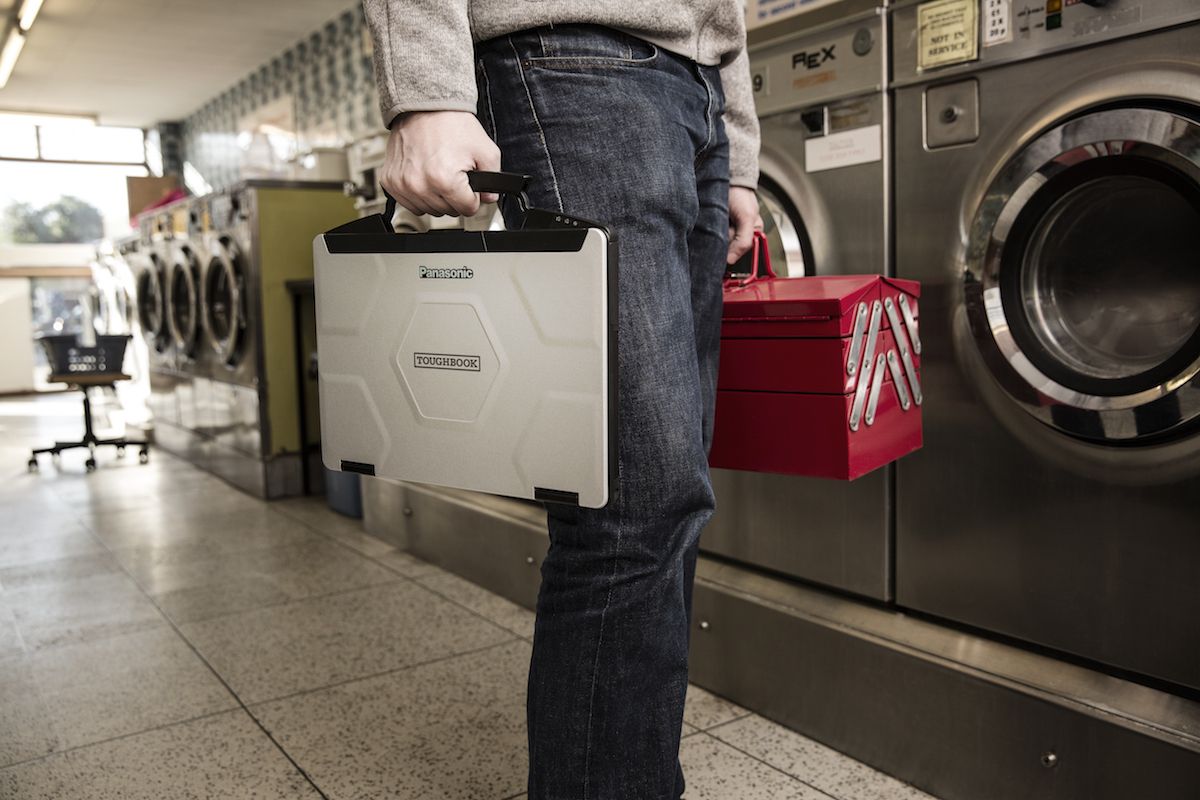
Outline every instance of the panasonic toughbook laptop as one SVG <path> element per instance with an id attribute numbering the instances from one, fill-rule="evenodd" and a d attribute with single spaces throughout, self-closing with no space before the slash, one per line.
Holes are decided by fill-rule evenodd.
<path id="1" fill-rule="evenodd" d="M 519 230 L 395 234 L 390 227 L 395 205 L 390 198 L 384 214 L 358 220 L 318 236 L 314 241 L 321 431 L 324 464 L 330 469 L 594 508 L 606 505 L 616 472 L 617 265 L 615 244 L 604 226 L 529 206 L 524 193 L 529 177 L 504 173 L 469 173 L 473 190 L 506 193 L 524 222 Z"/>

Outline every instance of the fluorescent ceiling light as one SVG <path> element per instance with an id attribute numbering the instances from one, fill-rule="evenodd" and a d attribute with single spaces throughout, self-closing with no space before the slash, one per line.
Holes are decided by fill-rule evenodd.
<path id="1" fill-rule="evenodd" d="M 43 4 L 44 0 L 26 0 L 22 6 L 18 16 L 18 26 L 23 31 L 28 31 L 31 27 L 39 12 Z"/>
<path id="2" fill-rule="evenodd" d="M 43 127 L 76 126 L 94 127 L 98 124 L 95 116 L 18 111 L 12 111 L 0 109 L 0 124 L 37 125 Z"/>
<path id="3" fill-rule="evenodd" d="M 10 77 L 25 43 L 25 38 L 19 27 L 13 27 L 9 34 L 0 53 L 0 89 L 5 87 Z"/>

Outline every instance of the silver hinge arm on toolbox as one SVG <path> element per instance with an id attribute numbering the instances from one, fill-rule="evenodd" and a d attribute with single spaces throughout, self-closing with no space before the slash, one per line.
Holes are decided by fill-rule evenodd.
<path id="1" fill-rule="evenodd" d="M 919 327 L 912 310 L 911 304 L 906 295 L 900 295 L 899 300 L 900 308 L 908 334 L 912 344 L 914 352 L 919 356 L 922 351 L 922 347 L 919 332 Z"/>
<path id="2" fill-rule="evenodd" d="M 901 358 L 912 392 L 913 400 L 917 405 L 921 405 L 923 398 L 912 355 L 905 329 L 901 324 L 895 302 L 890 297 L 885 300 L 885 306 Z"/>
<path id="3" fill-rule="evenodd" d="M 852 335 L 846 367 L 847 375 L 852 377 L 857 373 L 869 316 L 868 305 L 864 302 L 859 304 L 856 312 Z"/>
<path id="4" fill-rule="evenodd" d="M 868 426 L 874 425 L 880 395 L 885 376 L 885 356 L 882 354 L 878 356 L 874 371 L 874 375 L 871 388 L 865 416 L 865 421 Z M 892 351 L 889 351 L 888 355 L 892 356 Z"/>
<path id="5" fill-rule="evenodd" d="M 890 350 L 887 354 L 887 363 L 892 376 L 902 410 L 907 411 L 911 408 L 911 402 L 907 386 L 894 350 Z"/>
<path id="6" fill-rule="evenodd" d="M 868 330 L 864 356 L 856 390 L 852 404 L 849 425 L 851 431 L 858 431 L 862 419 L 869 390 L 872 371 L 874 364 L 876 346 L 880 333 L 882 318 L 882 306 L 877 299 L 872 305 L 870 324 Z"/>

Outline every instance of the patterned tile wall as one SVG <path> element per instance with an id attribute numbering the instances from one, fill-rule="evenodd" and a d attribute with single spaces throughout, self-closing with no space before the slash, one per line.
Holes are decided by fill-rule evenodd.
<path id="1" fill-rule="evenodd" d="M 215 190 L 243 179 L 245 155 L 238 143 L 240 123 L 262 109 L 286 104 L 293 110 L 298 146 L 302 151 L 314 147 L 338 147 L 381 130 L 369 39 L 361 6 L 356 6 L 276 57 L 182 121 L 185 158 Z"/>

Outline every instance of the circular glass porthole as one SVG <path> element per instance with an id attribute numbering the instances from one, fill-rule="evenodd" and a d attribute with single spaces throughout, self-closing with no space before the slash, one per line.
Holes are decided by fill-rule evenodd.
<path id="1" fill-rule="evenodd" d="M 1001 383 L 1027 411 L 1066 433 L 1088 439 L 1128 443 L 1162 435 L 1200 417 L 1200 387 L 1194 385 L 1200 370 L 1200 127 L 1188 117 L 1157 109 L 1116 109 L 1080 116 L 1045 134 L 1020 153 L 993 184 L 975 221 L 967 278 L 967 307 L 979 345 Z"/>
<path id="2" fill-rule="evenodd" d="M 203 289 L 203 323 L 210 342 L 220 361 L 228 367 L 236 366 L 241 359 L 246 317 L 244 307 L 245 302 L 243 265 L 239 253 L 231 240 L 223 239 L 216 249 L 205 273 Z"/>
<path id="3" fill-rule="evenodd" d="M 190 249 L 183 248 L 171 269 L 167 290 L 168 301 L 167 308 L 168 322 L 173 341 L 181 352 L 189 356 L 194 355 L 197 340 L 198 322 L 198 288 L 197 283 L 198 263 L 194 254 Z"/>
<path id="4" fill-rule="evenodd" d="M 148 344 L 157 348 L 163 337 L 165 325 L 164 301 L 161 280 L 161 265 L 153 255 L 149 264 L 137 274 L 136 285 L 138 320 Z"/>

